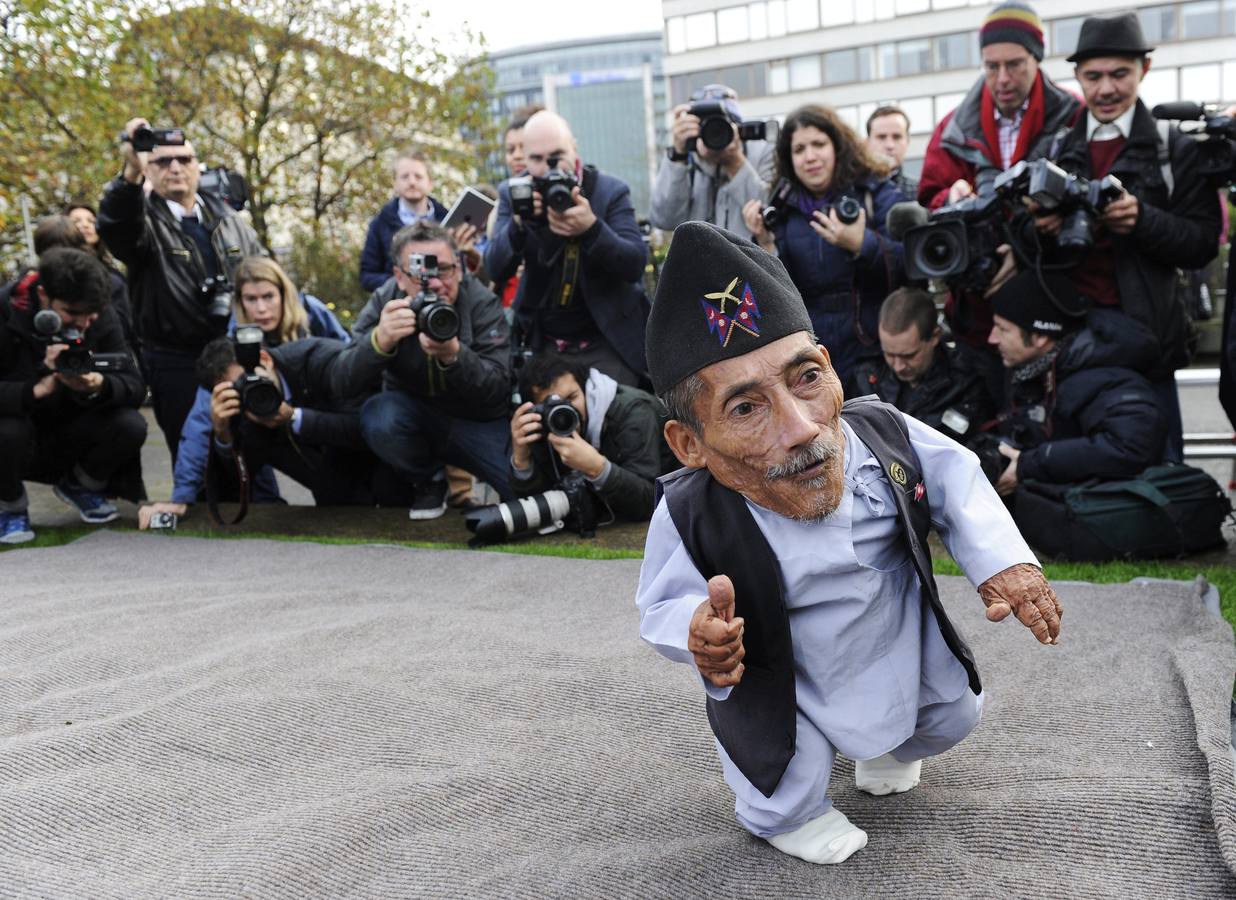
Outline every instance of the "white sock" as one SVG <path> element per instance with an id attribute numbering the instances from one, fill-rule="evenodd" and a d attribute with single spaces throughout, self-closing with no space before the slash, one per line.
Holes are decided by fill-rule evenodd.
<path id="1" fill-rule="evenodd" d="M 870 760 L 862 761 L 855 761 L 855 784 L 857 788 L 870 794 L 880 796 L 895 793 L 902 793 L 910 790 L 919 784 L 921 773 L 921 760 L 908 763 L 899 762 L 890 753 Z"/>
<path id="2" fill-rule="evenodd" d="M 844 814 L 834 807 L 824 815 L 808 822 L 794 830 L 767 838 L 768 842 L 783 853 L 817 864 L 833 864 L 842 862 L 867 845 L 868 837 L 866 832 L 850 823 Z"/>

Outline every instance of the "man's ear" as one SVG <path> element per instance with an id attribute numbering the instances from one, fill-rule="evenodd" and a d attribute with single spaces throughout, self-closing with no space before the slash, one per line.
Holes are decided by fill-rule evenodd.
<path id="1" fill-rule="evenodd" d="M 671 419 L 665 423 L 663 434 L 667 444 L 679 461 L 685 466 L 691 468 L 704 468 L 706 464 L 706 454 L 701 441 L 695 430 L 679 420 Z"/>

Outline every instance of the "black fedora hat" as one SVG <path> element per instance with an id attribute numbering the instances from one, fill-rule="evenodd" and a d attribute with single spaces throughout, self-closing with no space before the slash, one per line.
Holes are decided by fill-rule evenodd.
<path id="1" fill-rule="evenodd" d="M 1154 48 L 1147 46 L 1137 15 L 1132 12 L 1113 17 L 1087 17 L 1082 24 L 1075 52 L 1067 58 L 1067 62 L 1078 63 L 1091 58 L 1106 56 L 1131 57 L 1140 57 L 1152 52 Z"/>

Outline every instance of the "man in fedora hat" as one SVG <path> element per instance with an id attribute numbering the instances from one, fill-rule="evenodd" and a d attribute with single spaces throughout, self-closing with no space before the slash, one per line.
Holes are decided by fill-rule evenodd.
<path id="1" fill-rule="evenodd" d="M 971 452 L 873 397 L 842 404 L 842 387 L 814 336 L 805 307 L 782 263 L 746 240 L 705 223 L 689 221 L 676 229 L 647 328 L 648 363 L 653 385 L 671 412 L 664 435 L 685 469 L 661 479 L 664 494 L 651 520 L 637 597 L 642 637 L 668 658 L 696 666 L 707 694 L 708 715 L 740 824 L 781 851 L 814 863 L 839 863 L 867 844 L 867 836 L 825 796 L 837 752 L 856 760 L 856 786 L 872 794 L 898 794 L 918 785 L 922 760 L 957 744 L 977 725 L 983 705 L 982 688 L 971 652 L 940 606 L 925 537 L 933 524 L 984 600 L 990 621 L 1014 614 L 1045 645 L 1058 642 L 1061 606 Z"/>
<path id="2" fill-rule="evenodd" d="M 1188 316 L 1176 291 L 1177 268 L 1200 269 L 1216 256 L 1221 223 L 1217 194 L 1199 174 L 1197 149 L 1191 140 L 1153 118 L 1138 96 L 1139 85 L 1151 66 L 1150 52 L 1135 13 L 1111 17 L 1089 17 L 1083 22 L 1076 50 L 1069 58 L 1085 98 L 1086 114 L 1056 136 L 1050 157 L 1069 172 L 1092 180 L 1115 175 L 1125 192 L 1095 216 L 1091 233 L 1094 247 L 1079 256 L 1071 274 L 1079 291 L 1097 306 L 1116 308 L 1147 326 L 1160 339 L 1159 363 L 1148 373 L 1169 431 L 1168 458 L 1181 459 L 1181 420 L 1173 372 L 1188 363 Z M 1045 236 L 1058 236 L 1063 222 L 1060 214 L 1037 215 L 1036 227 Z"/>

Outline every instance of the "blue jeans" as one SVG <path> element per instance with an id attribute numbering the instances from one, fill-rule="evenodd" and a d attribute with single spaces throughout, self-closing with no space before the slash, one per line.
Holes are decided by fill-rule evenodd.
<path id="1" fill-rule="evenodd" d="M 362 407 L 360 419 L 364 439 L 375 454 L 395 471 L 399 477 L 416 487 L 428 483 L 444 464 L 455 465 L 482 479 L 498 491 L 504 501 L 515 499 L 509 481 L 510 433 L 508 420 L 476 421 L 452 416 L 435 408 L 425 401 L 399 390 L 387 390 L 370 397 Z"/>

